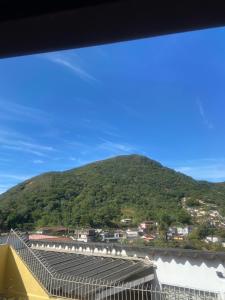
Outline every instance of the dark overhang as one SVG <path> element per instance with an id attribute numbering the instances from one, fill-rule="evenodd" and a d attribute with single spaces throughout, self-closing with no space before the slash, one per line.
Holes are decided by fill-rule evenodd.
<path id="1" fill-rule="evenodd" d="M 180 32 L 225 25 L 225 1 L 188 1 L 172 0 L 168 1 L 162 0 L 155 1 L 147 0 L 92 0 L 61 1 L 57 0 L 51 1 L 14 1 L 6 0 L 0 2 L 0 57 L 6 57 L 36 53 L 64 49 L 75 48 L 147 37 L 178 32 Z"/>

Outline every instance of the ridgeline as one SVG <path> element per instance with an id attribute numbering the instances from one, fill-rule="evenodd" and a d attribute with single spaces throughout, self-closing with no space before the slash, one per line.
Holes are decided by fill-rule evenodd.
<path id="1" fill-rule="evenodd" d="M 171 222 L 184 224 L 190 221 L 189 215 L 182 209 L 181 200 L 184 196 L 193 199 L 200 199 L 206 202 L 215 203 L 224 216 L 225 210 L 225 185 L 194 180 L 190 177 L 163 166 L 159 163 L 143 156 L 137 155 L 129 155 L 127 156 L 120 156 L 96 162 L 64 172 L 50 172 L 32 178 L 12 188 L 0 196 L 0 228 L 6 229 L 11 227 L 28 228 L 49 225 L 108 227 L 116 227 L 121 218 L 129 217 L 133 219 L 134 224 L 146 219 L 159 220 L 167 215 L 171 218 Z"/>

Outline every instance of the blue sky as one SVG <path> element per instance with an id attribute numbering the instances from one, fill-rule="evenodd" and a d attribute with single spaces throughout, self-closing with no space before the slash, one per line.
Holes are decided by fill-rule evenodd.
<path id="1" fill-rule="evenodd" d="M 165 36 L 95 47 L 0 60 L 0 193 L 25 179 L 43 172 L 54 170 L 64 170 L 82 165 L 92 161 L 122 154 L 139 153 L 159 161 L 163 164 L 199 179 L 214 181 L 225 181 L 225 42 L 225 29 L 221 28 Z"/>

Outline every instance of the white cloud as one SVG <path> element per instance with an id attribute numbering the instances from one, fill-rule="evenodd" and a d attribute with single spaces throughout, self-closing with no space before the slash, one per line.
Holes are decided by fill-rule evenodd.
<path id="1" fill-rule="evenodd" d="M 96 78 L 87 71 L 76 62 L 74 61 L 74 57 L 64 53 L 51 53 L 44 56 L 45 57 L 50 61 L 57 64 L 62 66 L 68 69 L 74 73 L 82 80 L 89 82 L 99 82 Z"/>
<path id="2" fill-rule="evenodd" d="M 74 157 L 70 157 L 69 160 L 73 162 L 74 165 L 78 167 L 79 166 L 85 165 L 86 164 L 92 162 L 92 160 L 80 159 L 82 158 L 76 157 L 78 158 Z"/>
<path id="3" fill-rule="evenodd" d="M 39 156 L 46 156 L 46 153 L 56 150 L 53 147 L 39 144 L 31 142 L 28 138 L 21 134 L 14 131 L 6 130 L 0 130 L 0 145 L 2 148 L 21 152 L 30 153 Z"/>
<path id="4" fill-rule="evenodd" d="M 68 158 L 72 161 L 77 161 L 78 159 L 74 157 L 73 157 Z"/>
<path id="5" fill-rule="evenodd" d="M 34 162 L 32 163 L 37 164 L 43 164 L 45 162 L 43 160 L 37 159 L 32 161 Z"/>
<path id="6" fill-rule="evenodd" d="M 186 167 L 180 167 L 176 168 L 176 170 L 182 173 L 187 173 L 191 171 L 192 171 L 192 167 L 184 166 Z"/>
<path id="7" fill-rule="evenodd" d="M 11 161 L 10 159 L 4 158 L 0 158 L 0 162 L 5 163 L 7 163 Z"/>
<path id="8" fill-rule="evenodd" d="M 1 173 L 0 176 L 1 180 L 12 179 L 22 181 L 27 179 L 33 176 L 29 175 L 23 175 L 13 174 L 9 174 Z"/>
<path id="9" fill-rule="evenodd" d="M 187 163 L 175 168 L 175 170 L 190 176 L 196 179 L 202 180 L 217 181 L 224 181 L 225 179 L 225 160 L 223 159 L 205 159 L 203 160 L 189 161 L 189 164 Z"/>
<path id="10" fill-rule="evenodd" d="M 133 146 L 128 144 L 121 143 L 117 143 L 106 140 L 103 140 L 103 144 L 102 142 L 98 147 L 98 149 L 105 150 L 106 150 L 113 154 L 124 153 L 131 153 L 135 151 L 137 149 Z"/>
<path id="11" fill-rule="evenodd" d="M 41 151 L 54 151 L 54 148 L 50 146 L 48 146 L 32 143 L 22 141 L 18 141 L 18 144 L 19 142 L 22 146 L 33 149 L 33 148 Z"/>
<path id="12" fill-rule="evenodd" d="M 206 115 L 205 110 L 202 103 L 198 98 L 196 101 L 196 102 L 199 112 L 200 115 L 204 124 L 210 129 L 213 129 L 214 127 L 214 126 L 208 119 Z"/>
<path id="13" fill-rule="evenodd" d="M 41 124 L 45 123 L 49 123 L 50 117 L 47 113 L 39 109 L 31 107 L 16 103 L 0 99 L 0 114 L 1 120 L 9 120 L 26 122 L 27 121 L 34 123 L 41 123 Z"/>
<path id="14" fill-rule="evenodd" d="M 41 157 L 46 156 L 45 154 L 39 151 L 38 151 L 31 149 L 17 146 L 3 145 L 2 144 L 2 148 L 5 149 L 16 151 L 27 153 L 34 154 L 34 155 L 41 156 Z"/>
<path id="15" fill-rule="evenodd" d="M 142 115 L 139 111 L 138 113 L 138 110 L 134 108 L 129 104 L 130 105 L 123 103 L 118 103 L 118 107 L 119 105 L 123 111 L 124 110 L 126 114 L 126 115 L 140 119 L 144 120 L 143 119 L 143 113 Z"/>

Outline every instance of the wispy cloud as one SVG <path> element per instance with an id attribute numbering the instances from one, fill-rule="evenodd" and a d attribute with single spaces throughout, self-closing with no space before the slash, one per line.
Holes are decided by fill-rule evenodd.
<path id="1" fill-rule="evenodd" d="M 22 135 L 21 134 L 14 131 L 4 130 L 0 130 L 0 146 L 4 149 L 5 149 L 22 152 L 29 153 L 39 156 L 45 156 L 47 155 L 45 154 L 56 150 L 54 148 L 50 146 L 42 145 L 32 142 L 28 140 Z"/>
<path id="2" fill-rule="evenodd" d="M 203 103 L 199 100 L 201 99 L 197 99 L 196 102 L 198 109 L 200 115 L 204 124 L 205 124 L 207 128 L 212 129 L 214 128 L 213 122 L 212 124 L 208 119 L 206 115 L 205 108 L 204 110 Z"/>
<path id="3" fill-rule="evenodd" d="M 67 159 L 74 162 L 76 165 L 80 165 L 107 158 L 118 155 L 124 155 L 136 153 L 142 153 L 141 149 L 133 145 L 129 144 L 125 142 L 110 140 L 99 137 L 94 144 L 77 141 L 67 143 L 67 150 L 69 154 Z"/>
<path id="4" fill-rule="evenodd" d="M 143 119 L 143 114 L 141 114 L 141 113 L 136 110 L 138 109 L 133 108 L 130 104 L 118 103 L 118 107 L 119 105 L 123 111 L 124 110 L 126 113 L 126 115 L 140 119 L 144 120 Z"/>
<path id="5" fill-rule="evenodd" d="M 9 174 L 1 173 L 0 176 L 1 179 L 12 179 L 16 180 L 21 181 L 25 180 L 33 176 L 31 175 L 25 175 Z"/>
<path id="6" fill-rule="evenodd" d="M 82 159 L 78 157 L 70 157 L 69 160 L 73 162 L 74 165 L 75 163 L 75 166 L 81 166 L 91 162 L 93 161 L 89 159 L 90 160 L 86 159 Z"/>
<path id="7" fill-rule="evenodd" d="M 132 153 L 137 150 L 136 149 L 134 146 L 128 144 L 122 143 L 113 142 L 108 140 L 104 140 L 103 138 L 103 142 L 96 148 L 103 150 L 105 150 L 113 154 L 120 154 L 118 153 L 125 154 Z"/>
<path id="8" fill-rule="evenodd" d="M 100 155 L 104 152 L 104 154 L 107 153 L 111 155 L 112 154 L 127 154 L 135 152 L 138 149 L 134 146 L 126 143 L 116 142 L 115 142 L 101 138 L 98 139 L 102 142 L 100 142 L 92 145 L 80 142 L 70 142 L 69 145 L 73 147 L 79 153 L 83 155 L 86 155 L 90 153 L 94 153 Z"/>
<path id="9" fill-rule="evenodd" d="M 49 123 L 50 117 L 47 113 L 39 109 L 31 107 L 17 103 L 0 99 L 0 116 L 1 120 L 17 121 L 26 122 L 28 121 L 34 123 L 39 123 L 44 124 Z"/>
<path id="10" fill-rule="evenodd" d="M 121 135 L 118 133 L 112 130 L 106 130 L 108 129 L 104 130 L 103 128 L 102 133 L 103 133 L 111 137 L 121 138 Z"/>
<path id="11" fill-rule="evenodd" d="M 90 83 L 91 82 L 99 82 L 99 80 L 82 67 L 76 62 L 74 57 L 64 53 L 51 53 L 44 56 L 48 59 L 48 60 L 61 66 L 71 71 L 80 78 L 80 79 Z"/>
<path id="12" fill-rule="evenodd" d="M 190 161 L 174 168 L 178 171 L 185 174 L 190 176 L 196 179 L 202 180 L 217 181 L 224 181 L 225 179 L 225 159 L 222 158 L 218 159 L 214 159 L 208 158 L 210 159 L 194 160 Z"/>
<path id="13" fill-rule="evenodd" d="M 41 157 L 45 156 L 45 154 L 39 151 L 29 148 L 25 148 L 18 146 L 2 145 L 1 147 L 4 149 L 16 151 L 27 153 L 34 154 L 34 155 L 41 156 Z"/>
<path id="14" fill-rule="evenodd" d="M 1 158 L 0 156 L 0 162 L 5 163 L 7 163 L 11 161 L 10 159 L 6 158 Z"/>
<path id="15" fill-rule="evenodd" d="M 34 162 L 32 163 L 37 164 L 43 164 L 45 162 L 43 160 L 37 159 L 32 161 Z"/>
<path id="16" fill-rule="evenodd" d="M 99 133 L 106 134 L 107 136 L 120 137 L 121 137 L 121 134 L 116 126 L 101 120 L 97 120 L 85 119 L 84 118 L 80 121 L 79 126 L 80 126 L 91 131 L 95 131 Z"/>

